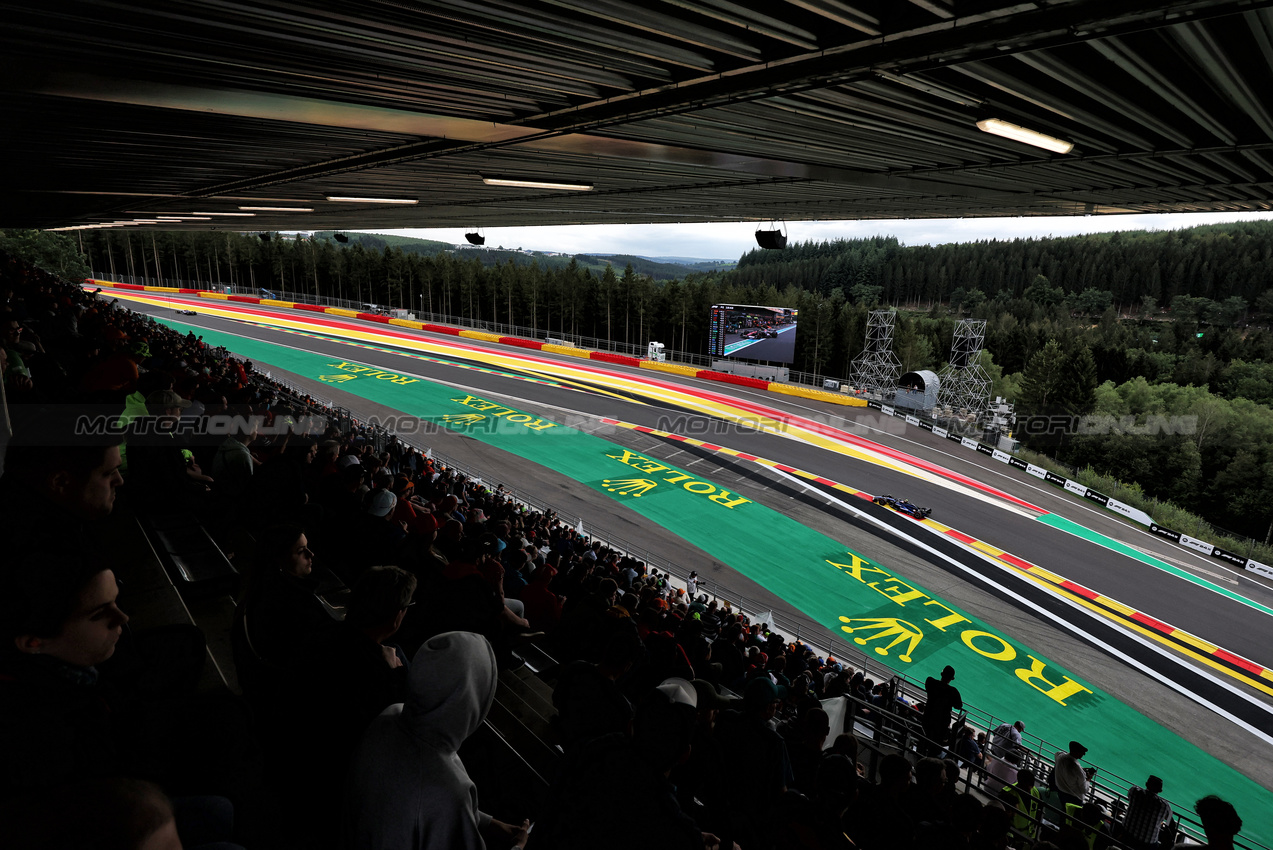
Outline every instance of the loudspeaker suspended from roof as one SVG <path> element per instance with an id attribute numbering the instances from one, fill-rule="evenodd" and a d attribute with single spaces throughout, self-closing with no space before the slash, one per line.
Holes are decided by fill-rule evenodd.
<path id="1" fill-rule="evenodd" d="M 770 229 L 758 228 L 755 233 L 755 237 L 758 244 L 762 249 L 771 249 L 776 250 L 785 248 L 787 244 L 787 237 L 785 221 L 779 227 L 777 222 L 770 221 Z"/>
<path id="2" fill-rule="evenodd" d="M 484 245 L 486 240 L 483 229 L 484 228 L 478 227 L 471 232 L 465 233 L 465 237 L 468 242 L 473 245 Z"/>

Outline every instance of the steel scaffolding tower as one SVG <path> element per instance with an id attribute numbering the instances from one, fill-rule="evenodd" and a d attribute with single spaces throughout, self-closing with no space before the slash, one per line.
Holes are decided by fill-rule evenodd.
<path id="1" fill-rule="evenodd" d="M 962 418 L 973 417 L 980 422 L 985 416 L 989 403 L 992 381 L 980 365 L 980 354 L 984 346 L 986 321 L 978 319 L 959 320 L 955 328 L 949 364 L 939 372 L 940 384 L 938 396 L 938 406 L 951 409 L 949 415 Z"/>
<path id="2" fill-rule="evenodd" d="M 865 350 L 851 363 L 850 380 L 855 387 L 868 393 L 881 393 L 894 390 L 901 373 L 901 364 L 892 349 L 896 314 L 894 310 L 874 310 L 869 313 Z"/>

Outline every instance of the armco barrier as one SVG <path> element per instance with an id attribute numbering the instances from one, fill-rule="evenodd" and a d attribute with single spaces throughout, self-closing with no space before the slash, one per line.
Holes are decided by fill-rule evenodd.
<path id="1" fill-rule="evenodd" d="M 636 357 L 609 352 L 593 351 L 589 354 L 589 359 L 604 362 L 620 365 L 639 367 L 642 361 Z"/>
<path id="2" fill-rule="evenodd" d="M 464 338 L 475 339 L 490 342 L 499 342 L 501 339 L 500 335 L 486 332 L 471 330 L 461 330 L 459 335 Z"/>
<path id="3" fill-rule="evenodd" d="M 453 336 L 459 336 L 461 329 L 449 326 L 438 325 L 427 323 L 423 323 L 421 329 L 427 332 Z"/>
<path id="4" fill-rule="evenodd" d="M 551 344 L 545 343 L 541 349 L 542 351 L 561 354 L 586 359 L 588 359 L 591 352 L 585 349 L 581 349 L 570 346 Z"/>
<path id="5" fill-rule="evenodd" d="M 803 386 L 770 382 L 767 388 L 771 391 L 776 393 L 852 407 L 864 407 L 868 404 L 864 399 L 851 395 L 840 393 L 835 393 Z"/>
<path id="6" fill-rule="evenodd" d="M 689 377 L 693 377 L 697 376 L 700 370 L 694 367 L 686 366 L 681 364 L 658 361 L 642 360 L 639 364 L 640 368 L 664 372 Z"/>
<path id="7" fill-rule="evenodd" d="M 768 389 L 770 382 L 754 378 L 709 370 L 699 370 L 695 377 L 756 389 Z"/>
<path id="8" fill-rule="evenodd" d="M 502 344 L 533 350 L 542 350 L 544 343 L 538 340 L 534 340 L 517 337 L 501 337 L 498 341 Z"/>

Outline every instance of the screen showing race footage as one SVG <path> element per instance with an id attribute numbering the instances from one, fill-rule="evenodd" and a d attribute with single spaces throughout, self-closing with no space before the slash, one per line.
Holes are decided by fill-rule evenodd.
<path id="1" fill-rule="evenodd" d="M 790 308 L 746 305 L 713 305 L 710 324 L 711 356 L 791 364 L 794 358 L 796 330 L 798 311 Z"/>

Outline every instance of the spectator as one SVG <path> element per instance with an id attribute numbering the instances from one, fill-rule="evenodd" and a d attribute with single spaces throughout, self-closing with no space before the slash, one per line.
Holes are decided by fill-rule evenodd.
<path id="1" fill-rule="evenodd" d="M 1037 786 L 1035 772 L 1027 767 L 1018 771 L 1016 781 L 1003 789 L 1001 795 L 1005 803 L 1013 814 L 1013 828 L 1032 838 L 1037 837 L 1039 829 L 1038 822 L 1043 813 L 1042 798 Z"/>
<path id="2" fill-rule="evenodd" d="M 111 657 L 129 618 L 115 604 L 118 594 L 114 575 L 100 560 L 61 553 L 39 555 L 8 565 L 0 607 L 0 753 L 0 799 L 78 779 L 117 774 L 129 768 L 113 719 L 121 697 L 111 688 L 100 684 L 97 666 Z"/>
<path id="3" fill-rule="evenodd" d="M 795 783 L 785 741 L 770 725 L 786 696 L 786 691 L 762 675 L 751 680 L 743 691 L 742 711 L 728 710 L 721 713 L 717 723 L 717 737 L 725 754 L 726 776 L 747 776 L 748 780 L 738 785 L 731 797 L 727 841 L 762 845 L 771 838 L 771 815 L 779 797 Z"/>
<path id="4" fill-rule="evenodd" d="M 558 571 L 554 566 L 546 563 L 535 570 L 522 594 L 521 600 L 525 610 L 525 619 L 538 631 L 552 634 L 560 623 L 562 612 L 562 599 L 549 588 Z"/>
<path id="5" fill-rule="evenodd" d="M 113 850 L 177 850 L 184 845 L 179 836 L 172 803 L 158 786 L 146 781 L 115 778 L 83 781 L 45 793 L 16 799 L 0 809 L 0 821 L 5 824 L 5 846 L 10 850 L 66 850 L 70 848 Z M 194 850 L 194 843 L 186 843 L 190 850 Z"/>
<path id="6" fill-rule="evenodd" d="M 256 439 L 259 425 L 258 416 L 237 417 L 240 421 L 235 423 L 233 432 L 219 446 L 211 466 L 212 477 L 217 482 L 219 495 L 223 498 L 236 503 L 247 494 L 256 464 L 248 445 Z"/>
<path id="7" fill-rule="evenodd" d="M 878 769 L 880 780 L 878 785 L 872 786 L 870 795 L 860 800 L 857 809 L 861 814 L 849 826 L 849 835 L 862 850 L 892 850 L 911 847 L 915 826 L 906 800 L 912 774 L 911 765 L 904 756 L 895 753 L 884 756 L 880 761 Z"/>
<path id="8" fill-rule="evenodd" d="M 1062 803 L 1081 804 L 1087 794 L 1090 780 L 1095 771 L 1093 767 L 1085 769 L 1078 762 L 1087 752 L 1087 748 L 1076 741 L 1071 741 L 1067 752 L 1057 752 L 1055 756 L 1052 786 L 1060 795 Z"/>
<path id="9" fill-rule="evenodd" d="M 318 582 L 312 577 L 314 554 L 308 547 L 308 538 L 298 525 L 280 525 L 267 528 L 258 542 L 255 563 L 236 616 L 245 622 L 249 637 L 256 654 L 277 668 L 294 669 L 299 665 L 312 641 L 336 625 L 316 596 Z"/>
<path id="10" fill-rule="evenodd" d="M 705 833 L 680 808 L 668 777 L 673 768 L 688 757 L 696 721 L 697 692 L 689 681 L 671 677 L 643 698 L 634 719 L 632 737 L 617 732 L 594 740 L 570 760 L 550 792 L 550 802 L 532 834 L 528 847 L 555 850 L 591 850 L 602 845 L 611 850 L 648 850 L 655 847 L 670 850 L 703 850 L 722 846 L 715 834 Z"/>
<path id="11" fill-rule="evenodd" d="M 983 753 L 976 740 L 976 734 L 973 728 L 965 725 L 961 729 L 961 733 L 954 749 L 954 755 L 960 759 L 964 765 L 970 765 L 970 777 L 983 767 Z"/>
<path id="12" fill-rule="evenodd" d="M 693 735 L 689 757 L 674 769 L 671 775 L 682 808 L 708 833 L 723 834 L 727 820 L 728 800 L 734 784 L 725 773 L 724 754 L 715 733 L 716 722 L 720 711 L 734 707 L 736 700 L 723 697 L 712 683 L 702 679 L 692 680 L 696 695 L 697 720 Z"/>
<path id="13" fill-rule="evenodd" d="M 931 755 L 940 752 L 949 742 L 952 710 L 962 710 L 963 704 L 959 691 L 949 683 L 955 678 L 955 669 L 948 665 L 943 669 L 940 680 L 929 677 L 925 681 L 926 700 L 923 718 L 924 735 L 929 739 L 928 749 Z"/>
<path id="14" fill-rule="evenodd" d="M 73 438 L 74 420 L 55 415 L 24 422 L 5 451 L 4 476 L 0 480 L 0 537 L 8 548 L 8 556 L 17 559 L 23 552 L 83 546 L 87 525 L 107 517 L 113 509 L 118 487 L 124 482 L 119 472 L 121 462 L 118 436 Z"/>
<path id="15" fill-rule="evenodd" d="M 460 745 L 478 729 L 494 701 L 497 679 L 495 652 L 481 635 L 450 631 L 430 638 L 411 659 L 405 704 L 391 706 L 371 723 L 354 755 L 345 805 L 344 830 L 347 846 L 368 850 L 479 850 L 488 843 L 502 847 L 525 845 L 528 822 L 515 826 L 497 821 L 478 809 L 478 792 L 457 755 Z"/>
<path id="16" fill-rule="evenodd" d="M 602 646 L 598 664 L 580 659 L 562 666 L 552 696 L 553 705 L 559 710 L 556 722 L 564 748 L 571 751 L 596 738 L 613 733 L 629 734 L 633 713 L 633 707 L 616 683 L 631 669 L 643 652 L 642 644 L 630 619 L 612 620 L 608 637 Z"/>
<path id="17" fill-rule="evenodd" d="M 1019 720 L 1012 724 L 1004 723 L 996 727 L 991 738 L 990 754 L 1014 764 L 1019 763 L 1020 759 L 1022 735 L 1025 729 L 1024 723 Z"/>
<path id="18" fill-rule="evenodd" d="M 306 712 L 271 730 L 270 735 L 286 737 L 274 769 L 285 812 L 291 818 L 286 827 L 296 845 L 314 848 L 335 847 L 339 835 L 331 830 L 326 816 L 339 809 L 350 760 L 363 732 L 384 709 L 407 698 L 407 667 L 395 648 L 387 642 L 400 628 L 416 587 L 416 577 L 396 566 L 374 566 L 355 583 L 350 593 L 345 620 L 316 640 L 287 695 L 289 704 L 307 706 Z"/>
<path id="19" fill-rule="evenodd" d="M 830 722 L 826 711 L 819 707 L 812 707 L 805 711 L 801 717 L 794 740 L 790 740 L 790 758 L 793 776 L 793 785 L 808 796 L 813 796 L 816 792 L 816 782 L 826 740 L 830 732 Z"/>
<path id="20" fill-rule="evenodd" d="M 1146 781 L 1144 787 L 1133 786 L 1127 791 L 1128 807 L 1123 819 L 1121 840 L 1129 845 L 1135 850 L 1150 850 L 1158 845 L 1160 831 L 1163 825 L 1171 821 L 1172 811 L 1170 804 L 1159 796 L 1163 788 L 1163 782 L 1159 777 L 1151 775 Z"/>
<path id="21" fill-rule="evenodd" d="M 180 414 L 192 404 L 172 390 L 153 392 L 146 400 L 149 416 L 136 418 L 128 425 L 129 465 L 129 498 L 141 507 L 168 512 L 178 509 L 197 507 L 201 496 L 213 480 L 188 460 L 175 433 Z"/>
<path id="22" fill-rule="evenodd" d="M 1201 820 L 1207 840 L 1205 847 L 1211 850 L 1231 850 L 1234 846 L 1234 839 L 1241 831 L 1242 821 L 1232 804 L 1214 795 L 1210 795 L 1196 801 L 1195 810 Z M 1176 844 L 1177 848 L 1197 846 L 1193 845 Z"/>
<path id="23" fill-rule="evenodd" d="M 1102 802 L 1090 801 L 1082 804 L 1066 803 L 1064 808 L 1066 815 L 1059 831 L 1057 843 L 1064 850 L 1101 850 L 1109 844 L 1109 835 L 1105 825 Z"/>

